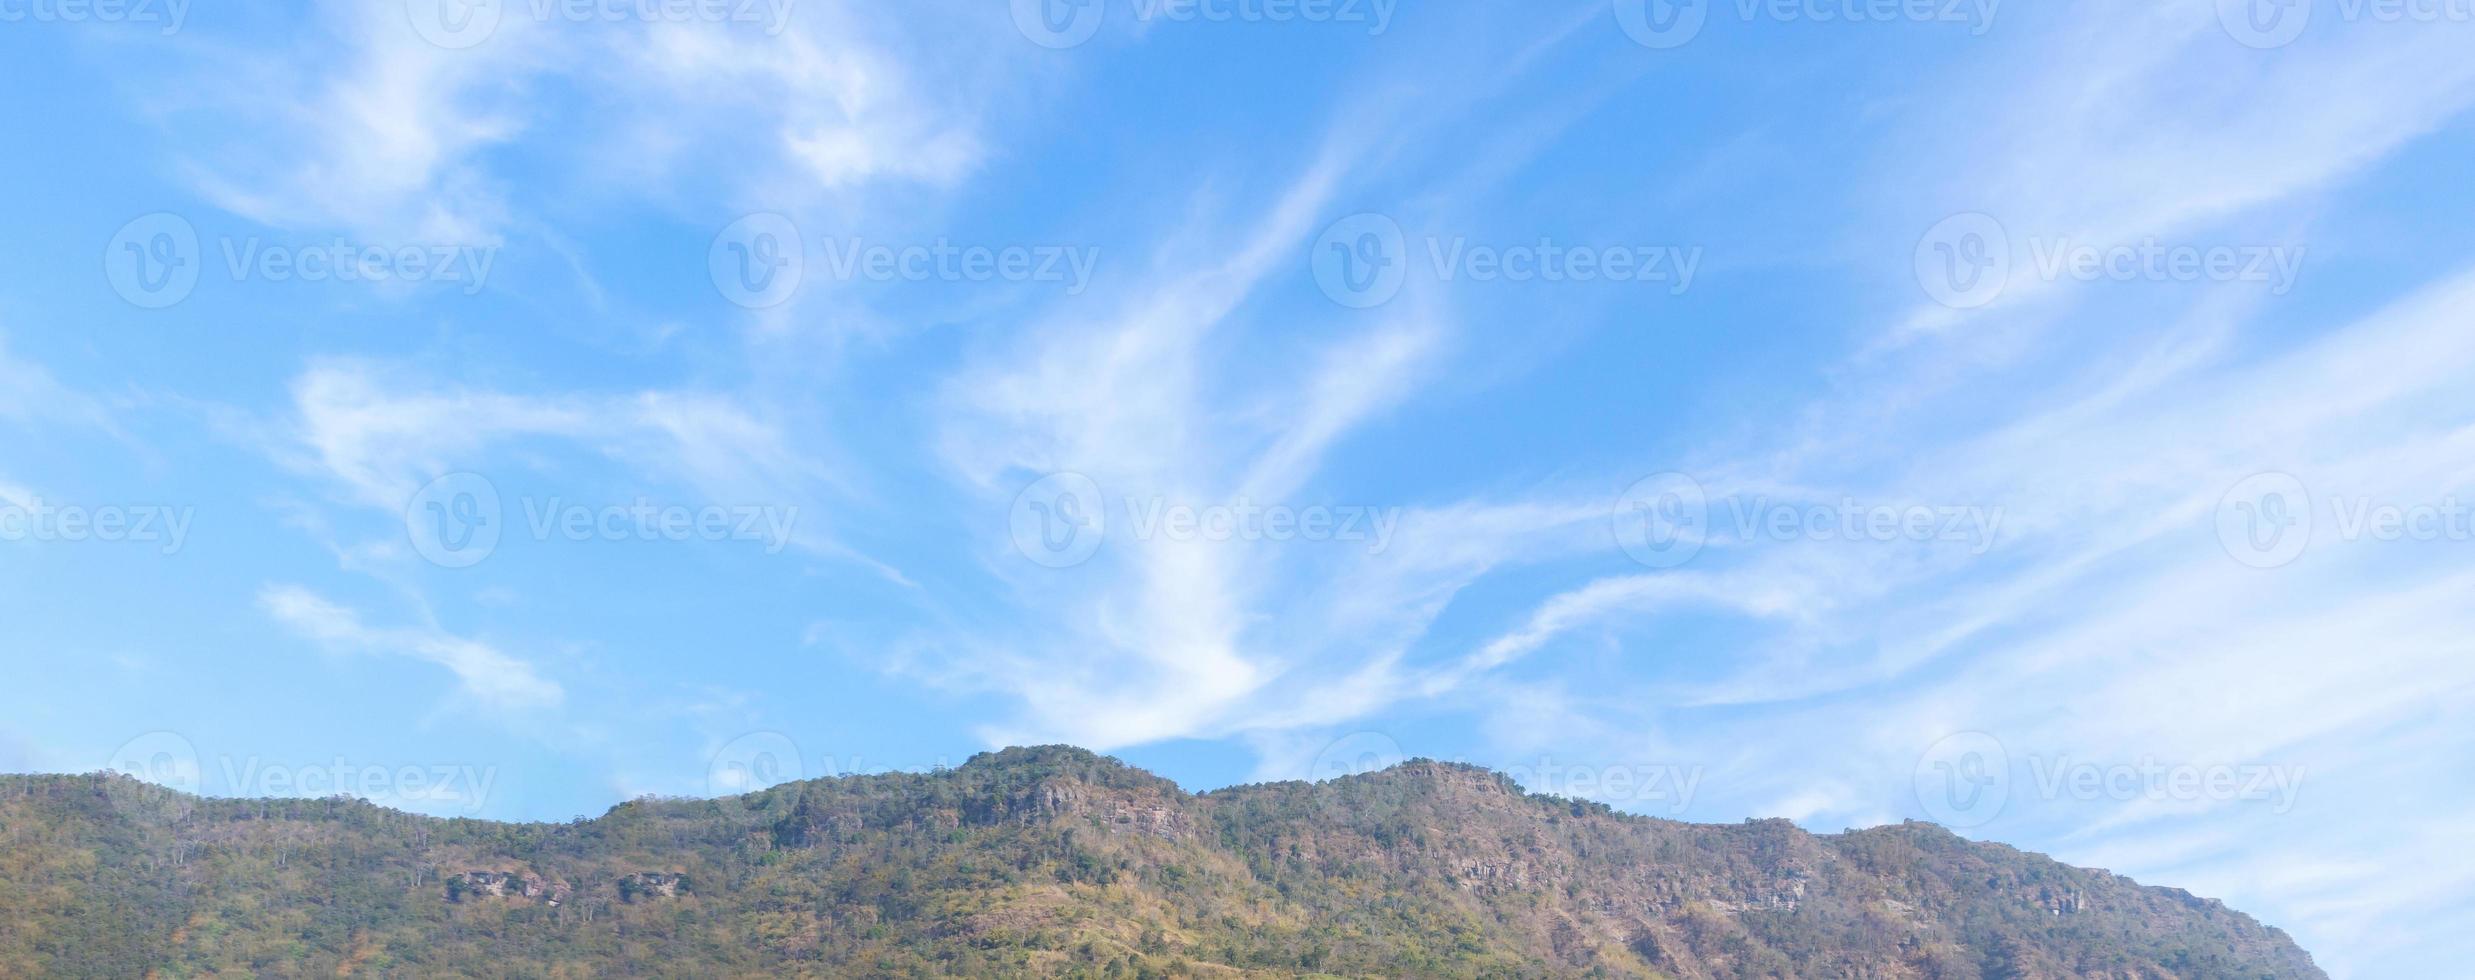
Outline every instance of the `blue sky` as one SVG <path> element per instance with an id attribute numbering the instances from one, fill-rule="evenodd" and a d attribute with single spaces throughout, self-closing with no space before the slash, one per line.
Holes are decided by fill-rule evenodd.
<path id="1" fill-rule="evenodd" d="M 1914 818 L 2221 899 L 2289 930 L 2339 976 L 2432 975 L 2475 954 L 2475 862 L 2464 855 L 2475 534 L 2475 227 L 2466 222 L 2475 13 L 2447 3 L 1699 4 L 1084 3 L 374 4 L 0 4 L 8 215 L 0 235 L 0 769 L 134 768 L 209 794 L 357 793 L 433 814 L 564 820 L 643 793 L 713 795 L 783 778 L 951 764 L 1000 744 L 1065 741 L 1115 753 L 1195 788 L 1346 772 L 1411 754 L 1465 760 L 1640 813 L 1714 822 L 1783 815 L 1819 832 Z"/>

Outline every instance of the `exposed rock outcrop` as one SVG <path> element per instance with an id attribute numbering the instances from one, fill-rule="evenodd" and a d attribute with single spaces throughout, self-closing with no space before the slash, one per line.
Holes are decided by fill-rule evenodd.
<path id="1" fill-rule="evenodd" d="M 573 888 L 566 882 L 544 877 L 531 871 L 474 870 L 446 877 L 444 884 L 447 899 L 459 902 L 477 898 L 520 899 L 541 902 L 551 906 L 561 905 L 570 898 Z"/>
<path id="2" fill-rule="evenodd" d="M 686 874 L 658 872 L 640 872 L 623 876 L 617 883 L 618 893 L 622 901 L 632 904 L 643 901 L 676 898 L 693 892 L 690 880 Z"/>

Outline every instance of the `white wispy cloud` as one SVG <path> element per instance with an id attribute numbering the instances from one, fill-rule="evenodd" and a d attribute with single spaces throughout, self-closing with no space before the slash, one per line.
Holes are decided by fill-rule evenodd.
<path id="1" fill-rule="evenodd" d="M 292 384 L 297 440 L 305 456 L 296 463 L 323 471 L 351 490 L 361 503 L 390 508 L 403 506 L 422 485 L 456 469 L 458 460 L 470 461 L 494 443 L 517 438 L 586 438 L 604 431 L 604 418 L 590 400 L 536 397 L 440 386 L 433 389 L 392 378 L 379 366 L 356 362 L 335 362 L 313 366 Z"/>
<path id="2" fill-rule="evenodd" d="M 883 183 L 944 187 L 972 173 L 984 156 L 983 115 L 1009 93 L 1023 53 L 960 3 L 897 17 L 855 4 L 801 4 L 758 19 L 535 18 L 541 6 L 507 7 L 479 43 L 438 45 L 418 31 L 402 4 L 323 8 L 309 16 L 326 44 L 241 47 L 198 41 L 180 70 L 249 84 L 190 87 L 197 95 L 173 95 L 165 117 L 186 135 L 186 168 L 203 194 L 220 207 L 278 228 L 341 230 L 375 239 L 487 245 L 519 232 L 559 240 L 517 194 L 506 148 L 521 146 L 523 165 L 567 172 L 570 192 L 611 193 L 661 184 L 705 186 L 722 198 L 784 211 L 859 200 L 852 193 Z M 188 119 L 250 120 L 242 138 Z M 555 103 L 590 106 L 595 126 L 581 127 Z"/>
<path id="3" fill-rule="evenodd" d="M 2340 501 L 2436 506 L 2475 496 L 2475 405 L 2463 396 L 2475 369 L 2475 273 L 2453 274 L 2372 311 L 2312 322 L 2302 343 L 2254 327 L 2265 307 L 2238 287 L 2187 283 L 2121 297 L 2089 328 L 2109 344 L 2025 343 L 2004 328 L 2084 323 L 2089 293 L 2016 275 L 1989 308 L 1966 315 L 1938 309 L 1893 322 L 1893 345 L 1859 352 L 1847 383 L 1800 413 L 1815 422 L 1766 453 L 1710 447 L 1699 464 L 1717 524 L 1738 495 L 2003 509 L 1999 547 L 1965 562 L 1910 542 L 1849 548 L 1798 540 L 1706 549 L 1689 568 L 1602 579 L 1552 597 L 1470 653 L 1477 666 L 1542 655 L 1583 625 L 1715 614 L 1779 641 L 1780 655 L 1750 652 L 1714 680 L 1636 681 L 1637 705 L 1583 704 L 1614 732 L 1681 708 L 1724 705 L 1653 737 L 1615 737 L 1601 748 L 1609 758 L 1704 758 L 1734 803 L 1827 826 L 1919 814 L 1909 786 L 1929 746 L 1951 732 L 1981 730 L 2002 740 L 2020 780 L 2055 761 L 2282 766 L 2297 779 L 2293 811 L 2272 813 L 2259 800 L 2046 797 L 2015 781 L 2007 815 L 1984 832 L 2072 860 L 2194 887 L 2295 930 L 2340 975 L 2365 970 L 2429 900 L 2468 880 L 2464 862 L 2428 860 L 2424 841 L 2353 832 L 2400 815 L 2362 809 L 2403 784 L 2464 804 L 2465 784 L 2443 770 L 2470 747 L 2465 732 L 2401 721 L 2439 716 L 2472 685 L 2465 573 L 2445 545 L 2346 538 L 2330 525 Z M 1985 95 L 1980 126 L 1953 127 L 1939 103 L 1917 145 L 1953 175 L 1901 200 L 1999 213 L 2014 231 L 2112 244 L 2155 233 L 2209 242 L 2325 221 L 2317 196 L 2377 164 L 2474 102 L 2462 25 L 2344 25 L 2272 58 L 2226 43 L 2205 3 L 2122 11 L 2123 19 L 2065 17 L 2090 43 L 2020 42 L 1936 87 Z M 2230 557 L 2215 525 L 2221 500 L 2243 478 L 2269 470 L 2296 475 L 2322 508 L 2304 559 L 2267 572 Z M 2273 874 L 2339 834 L 2354 858 Z M 1964 83 L 1987 73 L 2031 86 Z M 2068 69 L 2018 74 L 2023 59 Z M 1983 426 L 1947 426 L 1960 406 Z M 2240 833 L 2194 836 L 2202 821 Z"/>
<path id="4" fill-rule="evenodd" d="M 32 509 L 36 504 L 38 495 L 23 486 L 10 482 L 4 474 L 0 474 L 0 505 L 23 509 Z"/>
<path id="5" fill-rule="evenodd" d="M 61 383 L 53 373 L 42 365 L 11 352 L 7 334 L 0 331 L 0 420 L 25 425 L 48 421 L 111 431 L 114 427 L 112 415 L 104 405 L 88 395 Z"/>
<path id="6" fill-rule="evenodd" d="M 768 508 L 786 518 L 791 544 L 815 553 L 856 561 L 899 583 L 909 582 L 897 569 L 851 550 L 832 534 L 828 520 L 853 489 L 830 469 L 827 444 L 816 438 L 794 438 L 774 419 L 760 416 L 735 397 L 701 391 L 649 391 L 630 394 L 520 394 L 440 382 L 408 370 L 366 361 L 330 360 L 313 365 L 293 382 L 293 415 L 275 426 L 275 455 L 295 468 L 334 481 L 355 503 L 397 514 L 430 482 L 457 472 L 509 475 L 530 470 L 525 447 L 571 447 L 602 458 L 630 472 L 650 476 L 715 506 Z"/>
<path id="7" fill-rule="evenodd" d="M 1548 543 L 1604 516 L 1596 504 L 1465 501 L 1423 508 L 1369 501 L 1396 530 L 1383 549 L 1343 544 L 1141 537 L 1124 520 L 1147 501 L 1176 504 L 1305 503 L 1338 447 L 1413 393 L 1421 378 L 1440 368 L 1453 326 L 1449 310 L 1414 290 L 1369 318 L 1334 317 L 1330 341 L 1258 340 L 1289 347 L 1300 371 L 1242 384 L 1218 370 L 1223 350 L 1259 328 L 1240 312 L 1260 283 L 1301 266 L 1365 140 L 1335 139 L 1249 223 L 1198 250 L 1225 256 L 1113 300 L 1114 311 L 1094 317 L 1075 306 L 1036 326 L 1027 340 L 969 366 L 947 389 L 945 459 L 993 510 L 1042 473 L 1078 472 L 1100 485 L 1117 522 L 1098 561 L 1059 572 L 999 560 L 1039 632 L 958 641 L 955 674 L 1022 700 L 1026 718 L 986 729 L 992 741 L 1060 738 L 1106 747 L 1177 737 L 1331 724 L 1395 701 L 1412 687 L 1399 659 L 1459 588 L 1516 555 L 1562 550 Z"/>
<path id="8" fill-rule="evenodd" d="M 1963 312 L 1923 303 L 1888 334 L 1895 345 L 1963 323 L 2000 322 L 2063 290 L 2031 269 L 2026 238 L 2110 246 L 2157 236 L 2229 234 L 2226 221 L 2264 206 L 2310 194 L 2351 176 L 2461 113 L 2475 97 L 2475 70 L 2461 54 L 2475 38 L 2475 24 L 2460 20 L 2326 23 L 2290 47 L 2266 54 L 2233 42 L 2223 29 L 2214 0 L 2181 0 L 2172 4 L 2112 3 L 2063 11 L 2020 11 L 2040 29 L 1991 46 L 1932 84 L 1932 105 L 1900 128 L 1906 159 L 1937 161 L 1922 179 L 1903 163 L 1891 186 L 1905 188 L 1909 241 L 1945 214 L 1978 210 L 2001 220 L 2015 241 L 2014 263 L 2001 299 L 1985 309 Z M 2232 233 L 2261 235 L 2264 228 L 2235 226 Z"/>
<path id="9" fill-rule="evenodd" d="M 1308 245 L 1326 221 L 1388 199 L 1405 224 L 1481 199 L 1652 67 L 1491 125 L 1483 148 L 1445 125 L 1606 17 L 1581 3 L 1491 72 L 1394 71 L 1343 104 L 1298 160 L 1271 142 L 1247 164 L 1289 174 L 1251 195 L 1198 175 L 1194 204 L 1144 211 L 1132 274 L 970 341 L 926 401 L 930 463 L 978 515 L 995 515 L 1041 474 L 1088 475 L 1111 502 L 1109 538 L 1089 565 L 1054 571 L 1016 560 L 985 519 L 965 521 L 1002 609 L 911 628 L 874 650 L 887 672 L 994 695 L 1014 712 L 981 726 L 989 741 L 1070 740 L 1105 749 L 1183 737 L 1235 737 L 1260 751 L 1259 777 L 1299 776 L 1333 735 L 1390 709 L 1448 704 L 1476 713 L 1495 748 L 1708 764 L 1727 812 L 1856 825 L 1912 814 L 1919 753 L 1954 730 L 1993 732 L 2017 758 L 2290 764 L 2310 774 L 2291 815 L 2223 801 L 2018 799 L 1993 833 L 2148 877 L 2162 873 L 2356 950 L 2429 938 L 2395 923 L 2464 891 L 2475 864 L 2449 858 L 2446 822 L 2401 820 L 2392 835 L 2363 831 L 2366 803 L 2398 785 L 2428 786 L 2430 813 L 2469 804 L 2449 765 L 2475 747 L 2451 712 L 2475 683 L 2464 563 L 2441 551 L 2319 535 L 2302 562 L 2265 572 L 2228 557 L 2213 525 L 2222 495 L 2245 475 L 2276 469 L 2328 494 L 2407 504 L 2475 491 L 2474 272 L 2427 284 L 2390 304 L 2267 329 L 2256 292 L 2187 282 L 2108 291 L 2040 278 L 2023 251 L 2000 300 L 1972 313 L 1920 303 L 1905 264 L 1919 231 L 1947 213 L 1985 210 L 2018 235 L 2104 246 L 2143 239 L 2317 244 L 2327 199 L 2475 103 L 2469 24 L 2331 24 L 2267 55 L 2223 37 L 2214 1 L 2122 2 L 2020 12 L 1946 71 L 1920 68 L 1916 91 L 1884 103 L 1878 158 L 1857 191 L 1865 262 L 1889 256 L 1888 309 L 1791 423 L 1642 468 L 1690 470 L 1709 492 L 1715 525 L 1741 504 L 1964 507 L 1986 516 L 1993 547 L 1711 537 L 1683 569 L 1619 568 L 1612 498 L 1637 473 L 1525 474 L 1427 499 L 1353 499 L 1352 453 L 1456 370 L 1489 371 L 1450 292 L 1413 285 L 1380 312 L 1297 316 L 1269 295 L 1303 277 Z M 952 208 L 1004 153 L 1010 112 L 1060 69 L 982 8 L 804 5 L 779 38 L 740 25 L 546 24 L 511 15 L 488 44 L 452 51 L 418 39 L 391 5 L 314 14 L 342 52 L 207 50 L 193 66 L 246 81 L 234 103 L 185 108 L 249 125 L 181 148 L 188 174 L 214 204 L 268 225 L 475 243 L 534 233 L 581 270 L 586 247 L 539 223 L 540 195 L 609 194 L 695 215 L 764 208 L 834 223 L 870 209 Z M 295 377 L 273 452 L 356 509 L 393 514 L 426 482 L 451 471 L 536 472 L 562 449 L 711 502 L 799 507 L 800 546 L 911 579 L 849 547 L 829 518 L 867 491 L 824 420 L 759 386 L 593 390 L 451 382 L 397 364 L 333 358 Z M 431 626 L 385 628 L 303 586 L 271 585 L 258 596 L 265 616 L 320 645 L 437 663 L 483 706 L 555 708 L 566 691 L 520 657 Z M 1383 547 L 1137 536 L 1116 502 L 1359 504 L 1398 520 Z M 100 408 L 0 346 L 0 422 L 105 418 Z M 911 311 L 863 308 L 820 283 L 768 324 L 892 335 Z M 760 334 L 743 351 L 752 372 L 814 384 L 818 363 Z M 1623 676 L 1568 676 L 1556 658 L 1590 642 L 1626 646 Z M 1730 641 L 1678 652 L 1638 638 L 1683 621 L 1724 623 Z M 1419 187 L 1371 189 L 1370 170 L 1440 172 Z M 810 629 L 814 645 L 872 642 L 837 622 Z M 2342 833 L 2348 858 L 2291 860 Z M 1499 587 L 1479 609 L 1455 605 L 1480 584 Z"/>
<path id="10" fill-rule="evenodd" d="M 566 694 L 560 685 L 541 676 L 531 664 L 482 642 L 426 627 L 377 628 L 366 625 L 358 613 L 297 585 L 271 585 L 260 591 L 259 602 L 266 614 L 303 637 L 342 652 L 407 657 L 436 664 L 455 675 L 463 692 L 484 708 L 510 710 L 552 708 L 562 705 Z"/>

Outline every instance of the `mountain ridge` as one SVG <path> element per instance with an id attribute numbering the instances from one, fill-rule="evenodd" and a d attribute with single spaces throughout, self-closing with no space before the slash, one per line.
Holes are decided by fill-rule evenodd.
<path id="1" fill-rule="evenodd" d="M 74 974 L 91 962 L 179 977 L 237 970 L 257 975 L 1212 975 L 2100 977 L 2322 977 L 2287 936 L 2215 901 L 1911 823 L 1816 836 L 1778 819 L 1690 825 L 1524 791 L 1507 776 L 1475 766 L 1426 759 L 1324 782 L 1253 783 L 1196 793 L 1119 760 L 1065 745 L 982 752 L 952 769 L 811 779 L 715 800 L 640 798 L 568 823 L 511 823 L 411 815 L 358 800 L 229 800 L 188 796 L 116 775 L 0 777 L 0 832 L 10 856 L 0 877 L 0 973 Z"/>

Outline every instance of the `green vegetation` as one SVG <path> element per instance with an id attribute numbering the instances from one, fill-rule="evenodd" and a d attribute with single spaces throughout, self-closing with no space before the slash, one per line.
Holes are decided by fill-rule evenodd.
<path id="1" fill-rule="evenodd" d="M 2322 975 L 2285 936 L 2219 904 L 1912 824 L 1817 838 L 1781 820 L 1711 827 L 1619 815 L 1597 805 L 1528 795 L 1487 771 L 1427 761 L 1323 784 L 1275 783 L 1188 796 L 1167 781 L 1080 750 L 1052 747 L 988 753 L 955 770 L 809 781 L 725 800 L 641 800 L 568 824 L 514 824 L 415 817 L 346 799 L 249 801 L 189 798 L 114 775 L 0 777 L 0 976 L 1037 976 L 1104 977 L 1368 976 L 1979 977 L 2262 978 Z"/>

